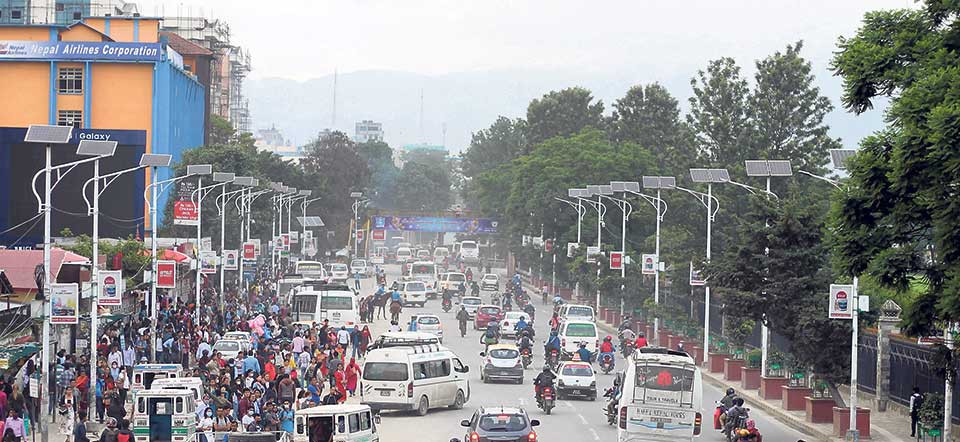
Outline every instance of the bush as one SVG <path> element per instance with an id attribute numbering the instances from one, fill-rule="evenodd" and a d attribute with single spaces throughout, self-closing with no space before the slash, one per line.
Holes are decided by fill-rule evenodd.
<path id="1" fill-rule="evenodd" d="M 932 428 L 942 428 L 944 417 L 943 413 L 944 409 L 944 399 L 942 394 L 938 393 L 930 393 L 925 396 L 922 404 L 918 412 L 919 420 L 923 423 L 925 427 Z"/>
<path id="2" fill-rule="evenodd" d="M 762 351 L 759 349 L 755 349 L 748 352 L 746 356 L 746 364 L 747 368 L 761 368 L 762 362 Z"/>

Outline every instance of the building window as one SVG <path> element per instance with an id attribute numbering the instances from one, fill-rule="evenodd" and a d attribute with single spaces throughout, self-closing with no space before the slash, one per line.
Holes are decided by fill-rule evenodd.
<path id="1" fill-rule="evenodd" d="M 76 128 L 80 128 L 82 125 L 82 111 L 76 110 L 60 110 L 58 113 L 58 125 L 65 126 L 73 126 Z"/>
<path id="2" fill-rule="evenodd" d="M 65 67 L 59 69 L 59 87 L 58 92 L 61 94 L 83 94 L 83 68 Z"/>
<path id="3" fill-rule="evenodd" d="M 78 21 L 82 19 L 82 13 L 80 12 L 74 12 L 73 15 L 73 19 Z"/>
<path id="4" fill-rule="evenodd" d="M 12 10 L 11 11 L 11 19 L 16 20 L 22 19 L 22 11 L 18 9 L 14 9 Z"/>
<path id="5" fill-rule="evenodd" d="M 65 8 L 63 3 L 57 2 L 55 5 L 55 10 L 59 12 L 65 11 L 64 10 Z"/>

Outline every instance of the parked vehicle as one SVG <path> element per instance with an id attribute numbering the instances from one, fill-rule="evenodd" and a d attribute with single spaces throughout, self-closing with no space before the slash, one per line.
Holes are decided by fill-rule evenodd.
<path id="1" fill-rule="evenodd" d="M 339 404 L 318 406 L 296 410 L 293 442 L 317 442 L 331 439 L 338 442 L 380 442 L 378 426 L 380 419 L 368 405 L 358 404 Z"/>
<path id="2" fill-rule="evenodd" d="M 536 419 L 530 419 L 526 412 L 521 408 L 497 406 L 499 407 L 479 408 L 470 419 L 461 421 L 461 425 L 468 430 L 463 440 L 453 439 L 449 442 L 510 441 L 537 442 L 537 434 L 533 429 L 541 423 Z"/>

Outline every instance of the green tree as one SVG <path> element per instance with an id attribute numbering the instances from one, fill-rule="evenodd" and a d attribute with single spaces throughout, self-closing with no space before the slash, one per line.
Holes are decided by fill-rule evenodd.
<path id="1" fill-rule="evenodd" d="M 659 172 L 666 174 L 678 173 L 693 166 L 697 158 L 697 153 L 690 129 L 681 119 L 678 103 L 665 87 L 656 82 L 645 86 L 635 86 L 628 90 L 625 96 L 615 103 L 610 128 L 616 141 L 635 143 L 650 150 L 656 156 Z"/>
<path id="2" fill-rule="evenodd" d="M 413 162 L 406 162 L 396 182 L 397 205 L 407 210 L 428 211 L 439 211 L 446 210 L 452 202 L 452 194 L 449 173 L 444 169 Z"/>
<path id="3" fill-rule="evenodd" d="M 890 105 L 886 112 L 887 127 L 862 141 L 860 150 L 847 164 L 850 174 L 843 193 L 833 208 L 833 229 L 836 233 L 835 251 L 840 271 L 847 276 L 867 274 L 881 286 L 901 292 L 916 290 L 916 300 L 905 309 L 905 326 L 910 334 L 922 336 L 935 333 L 946 324 L 960 321 L 960 207 L 957 203 L 957 183 L 960 178 L 960 55 L 960 6 L 954 2 L 927 0 L 920 10 L 879 11 L 867 13 L 855 36 L 841 39 L 831 67 L 844 81 L 843 106 L 857 114 L 871 108 L 877 97 L 890 97 Z"/>
<path id="4" fill-rule="evenodd" d="M 489 128 L 481 130 L 473 134 L 470 145 L 463 155 L 462 170 L 466 177 L 475 177 L 484 172 L 495 168 L 529 152 L 525 136 L 526 122 L 521 119 L 511 120 L 501 115 Z"/>
<path id="5" fill-rule="evenodd" d="M 535 145 L 554 137 L 569 136 L 578 133 L 587 128 L 603 129 L 603 113 L 604 107 L 602 101 L 596 101 L 589 90 L 579 87 L 573 87 L 555 91 L 551 91 L 540 98 L 532 100 L 527 109 L 527 117 L 526 138 L 531 145 Z"/>
<path id="6" fill-rule="evenodd" d="M 690 82 L 693 89 L 693 96 L 689 99 L 690 110 L 686 118 L 696 137 L 702 157 L 711 165 L 726 167 L 743 164 L 748 155 L 744 148 L 745 134 L 750 126 L 747 110 L 747 104 L 749 89 L 747 82 L 741 75 L 740 68 L 732 58 L 722 58 L 709 62 L 706 71 L 701 70 Z"/>
<path id="7" fill-rule="evenodd" d="M 396 201 L 397 182 L 400 172 L 393 162 L 393 150 L 385 143 L 381 141 L 371 141 L 357 144 L 357 151 L 360 157 L 365 160 L 371 176 L 371 180 L 366 193 L 375 207 L 390 209 L 398 208 Z"/>
<path id="8" fill-rule="evenodd" d="M 824 122 L 824 116 L 834 109 L 828 98 L 820 94 L 819 88 L 814 85 L 815 78 L 811 71 L 811 64 L 800 55 L 803 41 L 787 46 L 784 52 L 779 51 L 756 63 L 757 71 L 755 75 L 756 85 L 748 100 L 748 112 L 751 123 L 751 137 L 755 152 L 764 158 L 775 159 L 789 159 L 795 168 L 820 173 L 827 160 L 827 150 L 842 147 L 838 141 L 827 134 L 829 128 Z"/>
<path id="9" fill-rule="evenodd" d="M 362 191 L 369 187 L 371 172 L 367 162 L 359 153 L 357 146 L 343 132 L 335 131 L 323 133 L 305 147 L 307 153 L 301 161 L 301 165 L 308 180 L 324 198 L 311 206 L 319 213 L 322 213 L 325 224 L 337 230 L 337 238 L 347 238 L 351 221 L 353 217 L 352 205 L 354 201 L 350 196 L 351 191 Z"/>

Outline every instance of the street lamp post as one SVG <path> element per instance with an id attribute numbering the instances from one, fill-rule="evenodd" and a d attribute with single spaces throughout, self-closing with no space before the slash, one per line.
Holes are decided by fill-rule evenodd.
<path id="1" fill-rule="evenodd" d="M 189 177 L 200 175 L 211 175 L 213 165 L 206 164 L 202 165 L 188 165 L 185 175 L 157 182 L 157 168 L 153 167 L 151 176 L 153 181 L 144 192 L 144 197 L 147 202 L 151 217 L 151 243 L 152 255 L 151 271 L 152 275 L 150 304 L 151 310 L 151 325 L 150 334 L 151 362 L 157 362 L 156 352 L 157 348 L 156 342 L 157 332 L 157 306 L 158 240 L 157 198 L 174 183 Z M 151 197 L 147 198 L 147 191 L 151 192 Z"/>
<path id="2" fill-rule="evenodd" d="M 101 176 L 99 172 L 99 160 L 94 160 L 94 177 L 86 181 L 82 188 L 82 195 L 87 205 L 88 215 L 93 215 L 92 238 L 92 246 L 93 264 L 91 276 L 91 292 L 90 301 L 91 305 L 90 346 L 91 355 L 89 368 L 91 380 L 95 382 L 97 373 L 98 305 L 100 292 L 98 252 L 99 236 L 99 199 L 106 188 L 122 175 L 150 167 L 169 167 L 172 155 L 156 154 L 143 154 L 139 166 L 118 171 Z M 100 157 L 113 155 L 118 143 L 114 141 L 104 141 L 82 140 L 78 149 L 78 154 Z M 95 402 L 91 396 L 94 392 L 89 390 L 87 399 L 89 404 L 89 413 L 95 413 Z M 93 191 L 92 204 L 86 193 L 86 187 L 93 182 Z M 101 189 L 100 179 L 104 180 L 104 184 Z"/>
<path id="3" fill-rule="evenodd" d="M 586 194 L 586 189 L 580 189 L 572 188 L 568 190 L 568 197 L 576 199 L 576 203 L 567 199 L 557 197 L 553 197 L 558 201 L 564 202 L 573 208 L 577 213 L 577 247 L 579 247 L 581 243 L 581 224 L 586 211 L 586 208 L 582 205 L 580 197 Z M 579 287 L 579 282 L 575 282 L 575 295 L 578 300 L 580 296 Z M 553 255 L 554 271 L 555 274 L 556 251 L 555 253 L 555 249 Z M 555 293 L 556 291 L 555 280 L 553 282 L 553 286 Z M 555 243 L 553 247 L 557 247 Z"/>
<path id="4" fill-rule="evenodd" d="M 596 209 L 598 214 L 597 229 L 598 236 L 597 239 L 597 245 L 598 253 L 602 253 L 602 228 L 604 216 L 607 210 L 606 206 L 602 202 L 603 195 L 612 195 L 612 188 L 608 185 L 604 186 L 598 185 L 588 185 L 586 198 L 577 198 L 590 204 Z M 599 259 L 598 264 L 597 276 L 598 280 L 595 304 L 595 308 L 598 315 L 601 301 L 601 293 L 599 284 L 600 268 Z M 586 199 L 593 196 L 597 196 L 597 200 Z"/>
<path id="5" fill-rule="evenodd" d="M 317 197 L 312 199 L 308 199 L 311 194 L 312 196 L 312 191 L 306 190 L 304 195 L 307 197 L 301 203 L 301 210 L 302 214 L 301 221 L 301 256 L 305 257 L 307 253 L 304 253 L 306 242 L 305 237 L 306 239 L 307 224 L 306 219 L 307 215 L 307 209 L 310 204 L 321 199 L 321 197 Z"/>
<path id="6" fill-rule="evenodd" d="M 242 176 L 234 178 L 233 183 L 241 186 L 241 189 L 226 192 L 226 186 L 221 186 L 221 193 L 215 200 L 215 205 L 217 208 L 221 223 L 220 236 L 220 252 L 222 260 L 224 257 L 225 244 L 226 212 L 226 206 L 237 194 L 241 194 L 249 187 L 253 187 L 255 179 L 251 177 Z M 219 283 L 219 302 L 220 310 L 222 313 L 224 306 L 225 274 L 226 271 L 224 267 L 223 262 L 221 261 Z M 241 233 L 242 231 L 242 222 L 241 224 Z M 243 271 L 238 268 L 238 271 Z"/>
<path id="7" fill-rule="evenodd" d="M 250 213 L 252 209 L 252 202 L 260 196 L 273 191 L 270 189 L 263 189 L 254 192 L 252 188 L 241 194 L 241 197 L 237 199 L 235 204 L 238 210 L 241 228 L 239 241 L 241 245 L 249 241 L 252 235 L 250 225 Z M 238 287 L 243 286 L 245 290 L 248 288 L 244 282 L 242 262 L 243 262 L 241 253 L 241 266 L 238 275 Z M 259 179 L 255 178 L 253 186 L 259 186 Z"/>
<path id="8" fill-rule="evenodd" d="M 38 203 L 38 212 L 42 213 L 44 218 L 43 265 L 43 313 L 44 317 L 42 334 L 41 386 L 41 418 L 38 428 L 41 435 L 42 442 L 48 442 L 51 431 L 48 426 L 50 418 L 49 403 L 51 392 L 45 391 L 48 387 L 51 368 L 51 351 L 50 344 L 51 328 L 50 319 L 52 315 L 49 294 L 50 287 L 53 282 L 51 272 L 51 192 L 62 176 L 58 176 L 56 183 L 52 183 L 52 144 L 67 144 L 72 137 L 73 126 L 30 125 L 25 135 L 24 142 L 32 144 L 45 144 L 45 166 L 34 175 L 31 186 Z M 36 189 L 36 180 L 40 174 L 44 174 L 44 195 L 42 200 Z M 90 161 L 90 158 L 74 162 L 78 164 Z M 56 168 L 71 167 L 69 163 Z"/>
<path id="9" fill-rule="evenodd" d="M 283 197 L 285 186 L 281 183 L 275 182 L 271 182 L 270 185 L 271 190 L 276 193 L 271 199 L 271 204 L 274 210 L 272 211 L 271 230 L 271 245 L 270 249 L 271 257 L 271 272 L 275 275 L 277 272 L 277 262 L 276 243 L 278 239 L 277 224 L 277 214 L 279 210 L 279 202 Z"/>
<path id="10" fill-rule="evenodd" d="M 354 191 L 350 193 L 350 197 L 354 199 L 353 208 L 354 215 L 353 232 L 352 232 L 354 240 L 354 258 L 356 258 L 359 253 L 359 243 L 360 241 L 358 233 L 359 229 L 359 210 L 363 193 Z"/>
<path id="11" fill-rule="evenodd" d="M 789 160 L 749 160 L 745 162 L 747 176 L 765 177 L 765 193 L 769 196 L 777 197 L 771 190 L 771 177 L 787 177 L 792 176 L 792 171 Z M 766 323 L 766 319 L 764 316 L 761 326 L 761 376 L 767 376 L 767 365 L 769 350 L 769 329 Z M 769 249 L 765 249 L 765 255 L 769 255 Z"/>
<path id="12" fill-rule="evenodd" d="M 198 178 L 198 188 L 192 192 L 191 197 L 194 202 L 197 213 L 197 242 L 195 248 L 196 253 L 195 290 L 195 323 L 199 326 L 201 318 L 200 313 L 202 304 L 201 295 L 201 277 L 202 263 L 200 257 L 202 237 L 202 202 L 205 197 L 216 188 L 225 186 L 234 181 L 235 177 L 234 173 L 214 172 L 213 177 L 214 184 L 204 187 L 202 185 L 202 178 Z"/>
<path id="13" fill-rule="evenodd" d="M 607 198 L 617 204 L 620 209 L 622 214 L 621 239 L 621 245 L 620 250 L 622 258 L 620 267 L 621 279 L 621 290 L 620 313 L 622 317 L 624 312 L 625 300 L 625 286 L 626 252 L 627 222 L 633 210 L 633 206 L 626 200 L 626 190 L 628 186 L 637 185 L 637 190 L 639 190 L 639 184 L 635 182 L 612 181 L 610 185 L 613 191 L 623 193 L 623 199 L 611 198 Z"/>
<path id="14" fill-rule="evenodd" d="M 858 275 L 854 275 L 852 279 L 853 290 L 852 297 L 852 310 L 851 314 L 852 324 L 850 389 L 849 424 L 847 439 L 855 441 L 859 440 L 859 433 L 857 425 L 858 389 L 858 370 L 859 320 L 860 301 L 859 292 L 859 282 Z M 952 382 L 948 379 L 945 383 L 945 400 L 944 429 L 943 440 L 950 440 L 951 419 L 952 411 Z M 830 152 L 833 164 L 836 169 L 845 170 L 847 160 L 854 155 L 856 151 L 852 149 L 831 149 Z M 798 173 L 826 182 L 839 190 L 843 190 L 838 181 L 802 170 L 798 170 Z M 945 331 L 945 338 L 950 348 L 954 344 L 950 326 Z"/>

